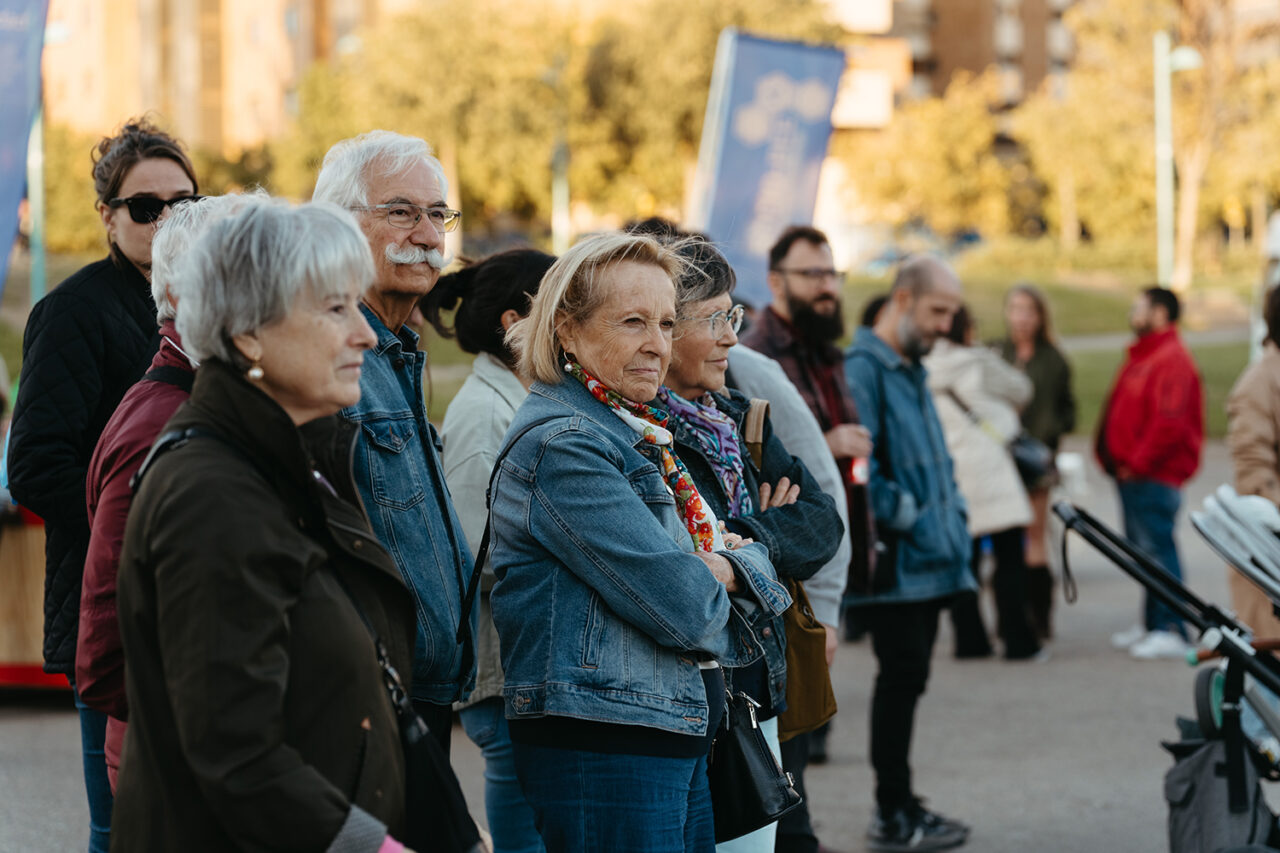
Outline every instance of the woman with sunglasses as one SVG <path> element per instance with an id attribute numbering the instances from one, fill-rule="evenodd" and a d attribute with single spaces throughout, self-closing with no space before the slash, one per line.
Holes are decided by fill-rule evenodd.
<path id="1" fill-rule="evenodd" d="M 191 162 L 177 140 L 143 120 L 131 120 L 114 136 L 103 139 L 95 149 L 93 174 L 99 212 L 108 238 L 109 256 L 74 273 L 33 308 L 25 329 L 21 377 L 11 429 L 8 460 L 10 487 L 14 499 L 44 519 L 47 539 L 43 653 L 46 671 L 66 673 L 73 689 L 81 581 L 90 533 L 85 507 L 87 465 L 101 432 L 127 389 L 145 373 L 160 343 L 159 330 L 149 279 L 152 240 L 157 222 L 169 205 L 196 197 L 197 183 Z M 83 704 L 77 694 L 91 826 L 89 851 L 107 851 L 112 803 L 104 755 L 106 715 Z"/>

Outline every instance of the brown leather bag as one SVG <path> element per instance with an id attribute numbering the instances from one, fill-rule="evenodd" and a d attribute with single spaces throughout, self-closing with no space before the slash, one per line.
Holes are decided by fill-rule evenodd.
<path id="1" fill-rule="evenodd" d="M 826 660 L 826 629 L 815 617 L 802 583 L 788 577 L 780 578 L 791 596 L 793 603 L 783 614 L 786 637 L 786 709 L 778 718 L 779 740 L 784 741 L 819 728 L 835 715 L 837 708 Z M 743 426 L 743 440 L 758 470 L 761 466 L 763 455 L 763 426 L 768 413 L 769 401 L 753 398 Z"/>

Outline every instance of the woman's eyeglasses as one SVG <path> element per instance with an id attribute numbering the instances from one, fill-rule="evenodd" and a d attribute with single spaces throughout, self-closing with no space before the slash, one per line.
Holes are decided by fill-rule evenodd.
<path id="1" fill-rule="evenodd" d="M 168 199 L 163 199 L 152 196 L 134 196 L 126 198 L 114 198 L 106 203 L 112 209 L 127 205 L 131 221 L 140 224 L 148 224 L 157 222 L 168 206 L 199 200 L 204 197 L 200 195 L 191 195 Z"/>
<path id="2" fill-rule="evenodd" d="M 706 327 L 712 338 L 717 340 L 722 337 L 730 330 L 736 335 L 741 328 L 744 320 L 745 312 L 744 305 L 738 304 L 727 311 L 721 310 L 703 318 L 691 317 L 682 319 L 690 323 L 705 323 Z"/>

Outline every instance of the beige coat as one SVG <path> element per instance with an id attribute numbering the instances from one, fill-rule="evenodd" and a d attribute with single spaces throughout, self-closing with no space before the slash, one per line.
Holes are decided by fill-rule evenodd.
<path id="1" fill-rule="evenodd" d="M 1233 387 L 1227 402 L 1228 422 L 1227 443 L 1234 466 L 1236 491 L 1243 495 L 1260 495 L 1280 505 L 1280 351 L 1274 343 L 1268 342 L 1259 361 L 1247 368 Z M 1258 637 L 1280 637 L 1280 621 L 1274 616 L 1270 602 L 1265 595 L 1232 568 L 1228 573 L 1233 606 L 1241 620 L 1251 627 Z"/>
<path id="2" fill-rule="evenodd" d="M 986 348 L 961 346 L 940 339 L 924 362 L 929 374 L 928 381 L 955 467 L 957 485 L 968 506 L 968 525 L 971 536 L 976 537 L 1012 528 L 1025 527 L 1031 522 L 1032 514 L 1026 491 L 1005 443 L 1021 431 L 1019 411 L 1030 399 L 1034 388 L 1026 376 Z M 986 428 L 973 422 L 947 393 L 950 388 L 984 421 Z"/>

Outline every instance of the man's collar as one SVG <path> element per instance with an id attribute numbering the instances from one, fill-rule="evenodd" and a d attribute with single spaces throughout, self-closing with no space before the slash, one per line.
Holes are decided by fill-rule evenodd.
<path id="1" fill-rule="evenodd" d="M 856 330 L 854 340 L 854 346 L 864 349 L 877 358 L 887 369 L 908 369 L 918 365 L 909 361 L 897 352 L 885 341 L 877 335 L 871 327 L 862 326 Z"/>
<path id="2" fill-rule="evenodd" d="M 417 348 L 419 337 L 413 330 L 406 325 L 401 327 L 398 334 L 390 330 L 366 303 L 360 302 L 360 308 L 377 336 L 377 343 L 373 350 L 376 355 L 381 355 L 393 347 L 399 347 L 404 351 L 415 352 Z"/>

